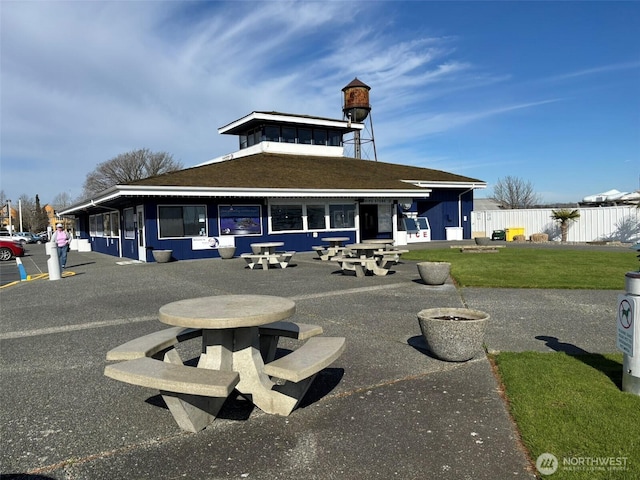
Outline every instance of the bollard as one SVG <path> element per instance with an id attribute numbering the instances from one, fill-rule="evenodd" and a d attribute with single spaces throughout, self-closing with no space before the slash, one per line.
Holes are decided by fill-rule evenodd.
<path id="1" fill-rule="evenodd" d="M 47 261 L 47 265 L 49 274 L 49 280 L 59 280 L 61 277 L 60 265 L 56 247 L 52 243 L 48 242 L 47 245 L 48 248 L 46 250 L 50 257 Z"/>
<path id="2" fill-rule="evenodd" d="M 640 272 L 627 272 L 625 278 L 626 294 L 619 296 L 617 319 L 617 346 L 623 353 L 623 365 L 622 390 L 640 396 L 640 327 L 637 323 L 640 323 Z"/>
<path id="3" fill-rule="evenodd" d="M 28 278 L 25 268 L 20 258 L 16 258 L 16 261 L 20 275 L 21 281 L 26 281 Z"/>

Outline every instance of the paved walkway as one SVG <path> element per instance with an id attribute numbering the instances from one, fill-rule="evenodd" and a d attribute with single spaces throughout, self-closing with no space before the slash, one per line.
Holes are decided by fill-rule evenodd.
<path id="1" fill-rule="evenodd" d="M 0 368 L 1 470 L 3 474 L 27 473 L 55 479 L 211 479 L 234 478 L 265 479 L 426 479 L 474 479 L 535 478 L 498 392 L 489 364 L 484 355 L 463 364 L 441 362 L 425 354 L 416 315 L 423 308 L 461 306 L 487 311 L 492 318 L 486 341 L 488 348 L 498 350 L 564 350 L 598 352 L 616 352 L 613 328 L 618 291 L 556 291 L 437 287 L 422 285 L 414 262 L 402 262 L 386 277 L 357 278 L 340 274 L 333 263 L 314 260 L 315 253 L 295 255 L 292 267 L 265 272 L 248 270 L 243 259 L 183 261 L 165 264 L 118 264 L 119 259 L 100 254 L 70 252 L 67 269 L 76 274 L 57 281 L 37 280 L 0 290 Z M 296 321 L 322 325 L 326 335 L 347 337 L 347 349 L 340 359 L 318 376 L 301 407 L 288 417 L 268 416 L 241 399 L 229 400 L 213 425 L 195 435 L 180 431 L 159 397 L 151 390 L 123 384 L 104 377 L 105 352 L 127 340 L 166 327 L 156 319 L 160 306 L 178 299 L 232 293 L 279 295 L 293 299 L 297 303 Z M 198 344 L 184 346 L 195 357 Z"/>

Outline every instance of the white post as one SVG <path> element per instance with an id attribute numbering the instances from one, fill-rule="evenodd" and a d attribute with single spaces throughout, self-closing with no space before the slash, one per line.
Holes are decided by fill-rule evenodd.
<path id="1" fill-rule="evenodd" d="M 47 260 L 47 264 L 49 275 L 49 280 L 58 280 L 61 278 L 60 265 L 58 256 L 57 251 L 57 245 L 53 242 L 48 242 L 46 245 L 46 253 L 51 257 Z"/>
<path id="2" fill-rule="evenodd" d="M 12 221 L 11 212 L 11 200 L 7 200 L 8 209 L 9 223 L 9 232 L 12 233 L 13 233 Z"/>
<path id="3" fill-rule="evenodd" d="M 18 231 L 23 232 L 24 230 L 23 231 L 22 213 L 22 206 L 20 198 L 19 200 L 19 220 L 20 230 Z"/>
<path id="4" fill-rule="evenodd" d="M 623 363 L 622 390 L 636 395 L 640 395 L 640 324 L 640 278 L 640 272 L 627 272 L 625 276 L 626 291 L 626 295 L 619 295 L 617 319 L 617 347 L 623 351 Z"/>

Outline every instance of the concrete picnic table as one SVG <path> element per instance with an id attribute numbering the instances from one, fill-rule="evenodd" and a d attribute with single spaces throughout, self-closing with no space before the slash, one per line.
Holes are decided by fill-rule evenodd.
<path id="1" fill-rule="evenodd" d="M 350 244 L 345 246 L 345 251 L 352 251 L 351 255 L 336 256 L 330 259 L 333 261 L 338 262 L 343 272 L 355 272 L 357 277 L 364 277 L 368 273 L 375 275 L 384 276 L 389 272 L 389 268 L 392 262 L 388 262 L 388 256 L 379 244 L 367 243 Z"/>
<path id="2" fill-rule="evenodd" d="M 108 352 L 107 360 L 126 360 L 105 368 L 105 376 L 128 383 L 158 389 L 179 426 L 184 430 L 197 432 L 213 421 L 228 396 L 235 390 L 244 396 L 256 406 L 267 413 L 288 416 L 303 397 L 317 373 L 338 358 L 345 348 L 345 338 L 320 336 L 322 327 L 282 321 L 293 315 L 296 307 L 291 299 L 262 295 L 221 295 L 180 300 L 163 306 L 159 311 L 160 321 L 173 327 L 134 339 Z M 195 367 L 185 365 L 174 347 L 178 342 L 202 336 L 202 352 Z M 275 360 L 277 343 L 280 335 L 306 341 L 303 346 Z"/>
<path id="3" fill-rule="evenodd" d="M 245 253 L 241 254 L 241 258 L 245 259 L 250 269 L 254 269 L 255 265 L 261 265 L 263 270 L 267 271 L 270 265 L 276 265 L 285 268 L 288 266 L 291 259 L 295 253 L 294 251 L 282 252 L 277 252 L 276 248 L 284 246 L 284 242 L 263 242 L 261 243 L 252 243 L 251 246 L 253 251 L 258 253 Z"/>
<path id="4" fill-rule="evenodd" d="M 326 261 L 339 254 L 344 250 L 344 242 L 351 240 L 349 237 L 326 237 L 321 239 L 324 242 L 328 243 L 328 246 L 316 246 L 312 247 L 317 253 L 321 260 Z"/>
<path id="5" fill-rule="evenodd" d="M 159 315 L 160 321 L 170 325 L 203 329 L 202 338 L 202 352 L 198 364 L 198 368 L 234 371 L 239 373 L 240 381 L 235 387 L 240 393 L 250 398 L 252 403 L 267 413 L 287 415 L 294 409 L 306 389 L 292 396 L 292 391 L 282 393 L 275 387 L 276 383 L 270 379 L 269 373 L 287 376 L 286 367 L 293 369 L 292 365 L 279 365 L 279 372 L 272 362 L 267 369 L 260 351 L 260 331 L 258 327 L 288 318 L 295 313 L 295 304 L 292 300 L 280 297 L 263 295 L 222 295 L 175 301 L 160 308 Z M 344 339 L 341 341 L 342 347 L 324 359 L 330 364 L 335 354 L 339 355 L 344 347 Z M 303 355 L 304 346 L 297 351 L 299 356 Z M 316 371 L 324 368 L 324 364 L 319 368 L 315 364 Z M 297 373 L 305 378 L 307 372 Z M 318 337 L 326 340 L 336 337 Z"/>

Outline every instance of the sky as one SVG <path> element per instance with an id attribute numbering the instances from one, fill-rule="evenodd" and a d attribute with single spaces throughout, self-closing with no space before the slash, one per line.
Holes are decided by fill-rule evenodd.
<path id="1" fill-rule="evenodd" d="M 52 204 L 59 195 L 78 200 L 86 177 L 100 163 L 141 147 L 170 154 L 187 168 L 237 150 L 237 137 L 217 134 L 217 129 L 254 111 L 274 111 L 342 119 L 342 89 L 356 77 L 370 86 L 371 117 L 378 161 L 431 168 L 482 180 L 489 186 L 475 195 L 489 198 L 496 183 L 508 176 L 529 182 L 543 203 L 578 202 L 586 196 L 614 189 L 628 193 L 640 189 L 640 2 L 526 1 L 511 2 L 405 1 L 158 1 L 0 1 L 0 190 L 14 202 L 22 195 Z"/>

